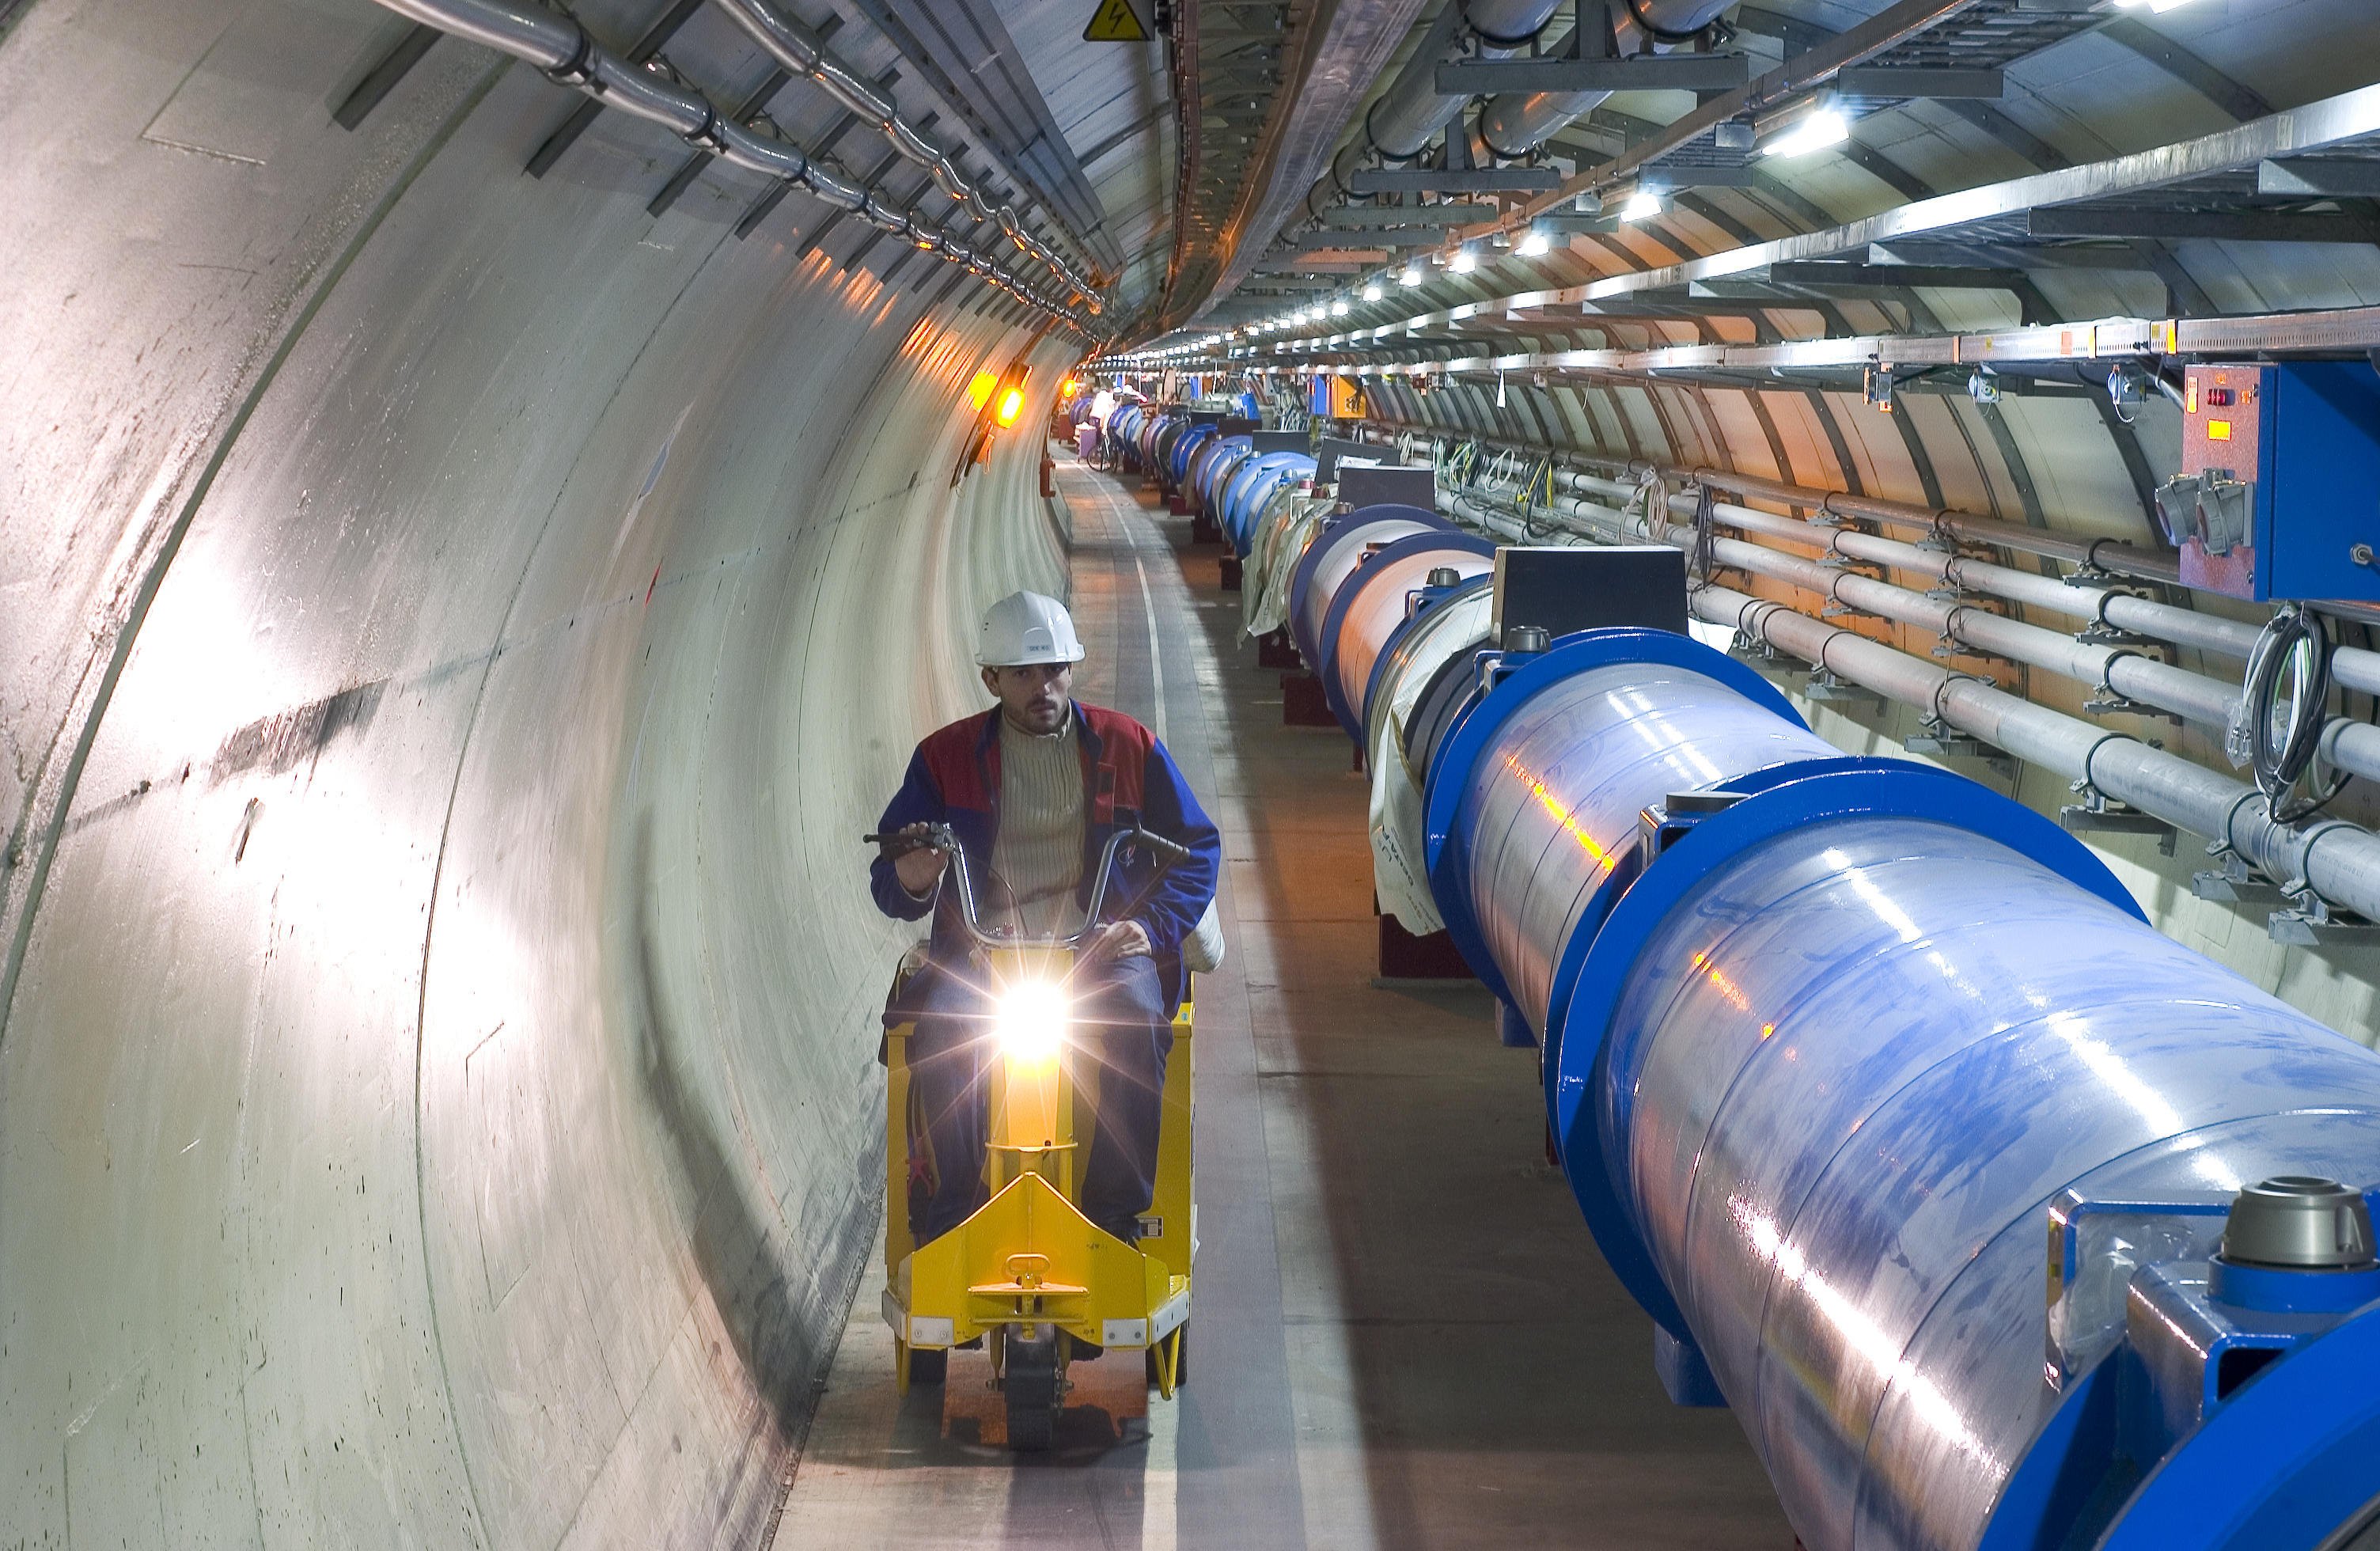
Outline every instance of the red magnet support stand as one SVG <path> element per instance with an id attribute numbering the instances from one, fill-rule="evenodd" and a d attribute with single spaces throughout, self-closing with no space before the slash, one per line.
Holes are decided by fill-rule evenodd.
<path id="1" fill-rule="evenodd" d="M 1283 695 L 1283 725 L 1302 727 L 1337 727 L 1337 719 L 1329 707 L 1321 680 L 1310 673 L 1283 673 L 1280 681 Z"/>
<path id="2" fill-rule="evenodd" d="M 1475 977 L 1447 932 L 1441 930 L 1419 937 L 1408 931 L 1391 915 L 1383 912 L 1378 915 L 1378 974 L 1382 980 L 1463 981 Z"/>
<path id="3" fill-rule="evenodd" d="M 1287 629 L 1282 627 L 1257 637 L 1257 664 L 1262 669 L 1293 670 L 1300 666 L 1298 654 Z"/>
<path id="4" fill-rule="evenodd" d="M 1220 543 L 1223 540 L 1220 528 L 1210 516 L 1202 512 L 1192 513 L 1192 542 L 1202 544 Z"/>

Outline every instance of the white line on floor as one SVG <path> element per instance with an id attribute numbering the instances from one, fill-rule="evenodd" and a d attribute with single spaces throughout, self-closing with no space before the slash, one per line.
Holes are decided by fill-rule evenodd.
<path id="1" fill-rule="evenodd" d="M 1170 744 L 1165 707 L 1166 699 L 1157 620 L 1148 576 L 1144 565 L 1135 553 L 1134 560 L 1143 600 L 1153 687 L 1153 729 L 1160 741 Z"/>

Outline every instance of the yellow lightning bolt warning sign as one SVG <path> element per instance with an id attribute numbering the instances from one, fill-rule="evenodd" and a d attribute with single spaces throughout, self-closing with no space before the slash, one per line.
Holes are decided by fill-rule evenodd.
<path id="1" fill-rule="evenodd" d="M 1150 32 L 1129 0 L 1100 0 L 1097 10 L 1081 36 L 1087 42 L 1148 42 L 1150 39 Z"/>

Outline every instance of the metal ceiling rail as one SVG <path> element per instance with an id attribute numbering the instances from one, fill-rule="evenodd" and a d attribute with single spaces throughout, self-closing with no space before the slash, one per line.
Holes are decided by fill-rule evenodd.
<path id="1" fill-rule="evenodd" d="M 1794 55 L 1744 85 L 1698 106 L 1652 139 L 1612 160 L 1578 172 L 1549 194 L 1526 201 L 1512 216 L 1477 230 L 1475 236 L 1524 224 L 1528 219 L 1582 193 L 1614 187 L 1639 169 L 1713 131 L 1720 124 L 1826 83 L 1843 68 L 1862 64 L 1978 4 L 1978 0 L 1902 0 L 1886 10 L 1814 49 Z"/>
<path id="2" fill-rule="evenodd" d="M 1981 240 L 2001 248 L 2036 239 L 1994 227 L 2023 224 L 2033 209 L 2174 192 L 2175 186 L 2232 175 L 2240 186 L 2221 192 L 2235 204 L 2256 197 L 2256 171 L 2264 162 L 2380 137 L 2380 85 L 2367 86 L 2195 139 L 2083 165 L 2035 174 L 1921 200 L 1825 230 L 1741 247 L 1658 268 L 1614 275 L 1573 286 L 1516 293 L 1338 335 L 1274 342 L 1274 348 L 1322 348 L 1369 335 L 1377 342 L 1401 333 L 1445 326 L 1502 311 L 1576 306 L 1704 281 L 1742 276 L 1780 262 L 1827 258 L 1904 239 L 1952 240 L 1962 228 L 1985 228 Z"/>
<path id="3" fill-rule="evenodd" d="M 2156 357 L 2380 349 L 2380 306 L 2316 311 L 2199 319 L 2111 318 L 1996 331 L 1925 335 L 1860 335 L 1756 345 L 1682 345 L 1637 350 L 1576 349 L 1487 355 L 1410 362 L 1299 363 L 1291 369 L 1340 376 L 1459 375 L 1533 370 L 1638 373 L 1682 370 L 1758 371 L 1906 366 L 1997 365 Z M 1400 340 L 1370 340 L 1368 347 L 1395 346 Z M 1349 348 L 1366 348 L 1347 335 Z"/>
<path id="4" fill-rule="evenodd" d="M 836 176 L 833 170 L 789 143 L 760 134 L 720 111 L 709 99 L 603 47 L 576 20 L 524 0 L 378 0 L 385 7 L 411 19 L 523 59 L 557 82 L 601 99 L 606 105 L 664 127 L 692 146 L 735 164 L 795 185 L 986 279 L 1054 319 L 1081 329 L 1085 322 L 1067 300 L 1050 298 L 995 261 L 907 212 L 883 202 L 873 191 Z"/>
<path id="5" fill-rule="evenodd" d="M 991 203 L 962 173 L 951 157 L 900 115 L 894 100 L 835 55 L 816 31 L 779 10 L 767 0 L 715 0 L 718 5 L 784 70 L 817 83 L 847 110 L 876 127 L 902 156 L 924 167 L 945 194 L 966 207 L 978 219 L 994 221 L 1015 248 L 1041 263 L 1081 297 L 1092 315 L 1104 309 L 1097 283 L 1026 228 L 1012 206 Z"/>

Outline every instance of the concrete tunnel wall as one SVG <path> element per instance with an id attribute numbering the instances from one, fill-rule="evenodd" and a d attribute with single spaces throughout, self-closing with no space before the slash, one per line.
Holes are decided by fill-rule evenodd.
<path id="1" fill-rule="evenodd" d="M 973 617 L 1001 591 L 1064 587 L 1063 542 L 1036 490 L 1034 420 L 953 490 L 973 371 L 1003 363 L 1030 335 L 973 310 L 982 287 L 912 263 L 905 290 L 843 264 L 864 231 L 794 257 L 821 209 L 797 196 L 751 241 L 729 234 L 751 189 L 652 220 L 630 179 L 520 174 L 570 99 L 528 70 L 443 41 L 357 134 L 333 127 L 326 104 L 388 36 L 367 0 L 39 0 L 0 35 L 0 271 L 12 278 L 0 356 L 0 806 L 8 957 L 0 1026 L 0 1546 L 748 1545 L 766 1518 L 872 1230 L 879 1121 L 872 1013 L 903 933 L 868 908 L 858 844 L 920 732 L 969 708 Z M 670 155 L 665 136 L 606 119 L 600 132 Z M 1068 357 L 1042 345 L 1032 417 Z"/>

